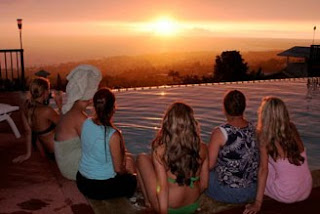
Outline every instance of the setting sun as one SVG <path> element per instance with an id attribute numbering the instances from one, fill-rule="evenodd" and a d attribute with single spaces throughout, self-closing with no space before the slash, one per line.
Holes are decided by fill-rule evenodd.
<path id="1" fill-rule="evenodd" d="M 177 24 L 172 20 L 168 18 L 164 18 L 157 20 L 154 24 L 154 32 L 158 35 L 166 36 L 170 36 L 176 34 L 177 30 Z"/>
<path id="2" fill-rule="evenodd" d="M 176 35 L 179 31 L 181 26 L 180 26 L 178 22 L 170 17 L 160 17 L 149 22 L 141 24 L 139 28 L 139 30 L 143 32 L 147 32 L 151 33 L 156 36 L 163 36 L 167 37 Z"/>

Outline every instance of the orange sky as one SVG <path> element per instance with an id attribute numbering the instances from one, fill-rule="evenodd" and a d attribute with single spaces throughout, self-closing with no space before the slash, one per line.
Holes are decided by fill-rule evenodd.
<path id="1" fill-rule="evenodd" d="M 24 0 L 0 0 L 0 26 L 1 30 L 0 39 L 0 49 L 15 47 L 19 38 L 16 23 L 17 18 L 23 18 L 23 40 L 26 48 L 33 48 L 43 45 L 48 45 L 48 41 L 41 45 L 41 41 L 55 40 L 55 38 L 70 37 L 78 38 L 88 36 L 125 37 L 175 37 L 175 39 L 185 37 L 238 37 L 298 39 L 313 40 L 313 28 L 316 24 L 320 31 L 320 0 L 314 0 L 270 0 L 266 1 L 248 0 L 230 0 L 226 1 L 218 0 L 164 0 L 160 1 L 150 0 Z M 169 26 L 163 26 L 160 21 L 167 20 Z M 315 39 L 319 39 L 320 35 L 316 30 Z M 59 45 L 64 44 L 60 41 Z"/>

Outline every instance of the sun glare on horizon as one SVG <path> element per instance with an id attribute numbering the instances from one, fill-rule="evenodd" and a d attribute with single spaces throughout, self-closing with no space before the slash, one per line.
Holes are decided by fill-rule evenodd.
<path id="1" fill-rule="evenodd" d="M 170 17 L 166 17 L 164 16 L 156 19 L 145 24 L 144 25 L 141 30 L 144 31 L 154 34 L 156 36 L 170 37 L 173 36 L 177 35 L 177 34 L 179 30 L 179 24 L 177 21 Z"/>
<path id="2" fill-rule="evenodd" d="M 159 18 L 154 24 L 154 32 L 158 35 L 167 36 L 171 36 L 176 34 L 177 32 L 177 24 L 172 19 L 168 18 Z"/>

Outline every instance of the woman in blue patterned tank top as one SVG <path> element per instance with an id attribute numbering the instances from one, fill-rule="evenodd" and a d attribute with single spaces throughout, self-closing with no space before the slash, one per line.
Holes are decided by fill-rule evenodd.
<path id="1" fill-rule="evenodd" d="M 224 107 L 224 113 L 228 122 L 215 128 L 212 133 L 209 145 L 209 163 L 210 173 L 209 186 L 207 192 L 206 192 L 208 196 L 218 201 L 229 203 L 244 203 L 255 199 L 257 184 L 257 175 L 259 163 L 259 155 L 258 148 L 255 137 L 255 127 L 245 119 L 243 115 L 246 105 L 246 99 L 243 93 L 237 90 L 233 90 L 228 92 L 225 96 L 223 101 Z"/>

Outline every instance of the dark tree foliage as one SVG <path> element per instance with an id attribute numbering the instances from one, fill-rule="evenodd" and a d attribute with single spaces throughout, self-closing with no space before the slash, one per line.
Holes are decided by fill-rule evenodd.
<path id="1" fill-rule="evenodd" d="M 180 74 L 178 71 L 170 70 L 168 74 L 169 75 L 167 76 L 172 78 L 172 82 L 175 84 L 179 84 L 180 82 L 180 77 L 181 79 Z"/>
<path id="2" fill-rule="evenodd" d="M 199 77 L 198 75 L 186 75 L 182 77 L 182 83 L 185 84 L 197 84 L 202 82 L 202 81 Z"/>
<path id="3" fill-rule="evenodd" d="M 226 51 L 221 53 L 221 55 L 216 57 L 216 62 L 214 68 L 213 78 L 215 82 L 236 81 L 240 81 L 247 80 L 247 75 L 248 67 L 247 63 L 245 63 L 239 51 Z"/>
<path id="4" fill-rule="evenodd" d="M 64 84 L 62 79 L 59 73 L 57 74 L 56 85 L 56 90 L 60 90 L 65 91 L 66 85 Z"/>

